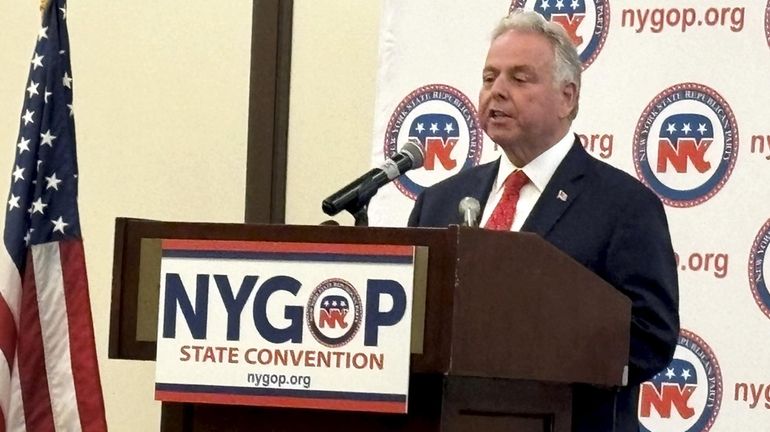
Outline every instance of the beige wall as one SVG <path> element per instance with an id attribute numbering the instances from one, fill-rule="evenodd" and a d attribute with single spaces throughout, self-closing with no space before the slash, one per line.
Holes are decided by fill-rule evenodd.
<path id="1" fill-rule="evenodd" d="M 295 0 L 294 13 L 288 172 L 286 222 L 298 224 L 317 224 L 329 218 L 319 209 L 323 199 L 361 174 L 370 166 L 379 24 L 381 1 L 334 0 L 330 1 Z M 352 224 L 352 218 L 348 214 L 334 218 L 344 224 Z"/>
<path id="2" fill-rule="evenodd" d="M 68 16 L 71 44 L 80 175 L 80 206 L 99 359 L 109 427 L 114 431 L 158 430 L 160 404 L 153 400 L 154 363 L 107 360 L 114 221 L 119 215 L 168 220 L 243 221 L 251 11 L 251 1 L 242 0 L 223 3 L 210 1 L 160 2 L 141 0 L 118 2 L 81 0 L 70 2 Z M 0 1 L 0 180 L 0 190 L 7 191 L 27 72 L 39 24 L 38 1 Z"/>
<path id="3" fill-rule="evenodd" d="M 121 2 L 80 0 L 69 5 L 68 21 L 71 41 L 80 174 L 80 203 L 98 352 L 109 426 L 112 431 L 158 430 L 159 404 L 153 400 L 153 363 L 107 360 L 114 217 L 124 216 L 173 220 L 240 222 L 243 218 L 251 22 L 251 0 L 163 2 L 140 0 Z M 325 218 L 320 211 L 320 200 L 369 167 L 380 2 L 295 0 L 289 150 L 287 222 L 316 224 Z M 0 176 L 0 190 L 7 191 L 27 73 L 39 21 L 36 0 L 0 2 Z"/>

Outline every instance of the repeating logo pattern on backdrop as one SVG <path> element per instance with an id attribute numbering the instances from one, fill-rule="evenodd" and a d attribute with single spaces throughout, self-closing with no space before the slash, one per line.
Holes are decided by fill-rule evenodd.
<path id="1" fill-rule="evenodd" d="M 693 333 L 682 328 L 674 357 L 670 364 L 654 377 L 640 386 L 639 411 L 640 430 L 644 432 L 706 432 L 710 430 L 718 414 L 722 397 L 722 378 L 718 362 L 711 348 L 699 337 Z"/>
<path id="2" fill-rule="evenodd" d="M 333 278 L 324 281 L 316 287 L 310 296 L 306 310 L 306 322 L 311 333 L 318 342 L 328 347 L 340 347 L 350 342 L 359 330 L 362 318 L 362 302 L 355 288 L 347 281 L 337 278 Z"/>
<path id="3" fill-rule="evenodd" d="M 602 48 L 606 39 L 609 27 L 610 13 L 608 0 L 513 0 L 510 9 L 522 8 L 536 11 L 547 20 L 561 24 L 566 30 L 576 47 L 584 70 L 595 60 Z"/>
<path id="4" fill-rule="evenodd" d="M 703 203 L 718 193 L 726 183 L 734 167 L 737 157 L 739 140 L 736 120 L 729 105 L 716 91 L 704 85 L 693 83 L 683 83 L 668 88 L 659 94 L 647 105 L 638 122 L 634 136 L 633 153 L 635 167 L 638 178 L 658 195 L 665 204 L 674 207 L 690 207 Z"/>
<path id="5" fill-rule="evenodd" d="M 383 150 L 385 157 L 391 157 L 397 153 L 399 144 L 415 138 L 424 146 L 425 153 L 424 169 L 412 171 L 394 180 L 394 185 L 406 196 L 414 200 L 421 193 L 423 189 L 460 171 L 478 165 L 481 160 L 483 136 L 476 108 L 462 92 L 448 85 L 434 84 L 421 87 L 413 91 L 402 100 L 392 114 L 386 129 Z"/>
<path id="6" fill-rule="evenodd" d="M 766 259 L 769 243 L 770 245 L 770 219 L 769 219 L 760 230 L 753 243 L 751 250 L 749 261 L 749 279 L 752 292 L 754 298 L 761 310 L 770 318 L 770 290 L 765 277 L 770 274 L 770 260 Z"/>

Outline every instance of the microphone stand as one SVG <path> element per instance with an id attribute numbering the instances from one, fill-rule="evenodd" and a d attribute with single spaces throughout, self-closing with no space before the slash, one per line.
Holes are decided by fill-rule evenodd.
<path id="1" fill-rule="evenodd" d="M 368 201 L 364 204 L 354 212 L 351 212 L 354 218 L 354 226 L 368 227 L 368 206 L 369 202 Z"/>
<path id="2" fill-rule="evenodd" d="M 377 193 L 378 189 L 377 185 L 371 180 L 362 183 L 358 189 L 358 196 L 357 200 L 346 207 L 345 210 L 349 212 L 354 218 L 354 226 L 368 227 L 368 206 L 372 197 Z"/>

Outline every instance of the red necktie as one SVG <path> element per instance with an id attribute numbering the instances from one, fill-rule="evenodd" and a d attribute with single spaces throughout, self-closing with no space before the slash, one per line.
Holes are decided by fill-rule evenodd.
<path id="1" fill-rule="evenodd" d="M 516 210 L 516 205 L 522 188 L 529 180 L 525 173 L 521 170 L 517 170 L 510 174 L 506 179 L 504 183 L 504 190 L 501 198 L 491 215 L 484 228 L 492 230 L 499 230 L 510 231 Z"/>

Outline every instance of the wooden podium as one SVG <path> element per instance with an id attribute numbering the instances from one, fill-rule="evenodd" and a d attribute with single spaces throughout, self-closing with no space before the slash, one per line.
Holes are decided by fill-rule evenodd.
<path id="1" fill-rule="evenodd" d="M 160 251 L 158 239 L 255 240 L 263 241 L 411 245 L 427 247 L 427 279 L 420 306 L 424 308 L 423 327 L 421 347 L 412 352 L 408 415 L 171 403 L 163 403 L 161 429 L 165 431 L 419 431 L 570 431 L 572 414 L 572 383 L 583 383 L 601 386 L 623 386 L 629 350 L 630 300 L 588 270 L 534 234 L 498 232 L 452 226 L 445 229 L 420 229 L 183 223 L 118 218 L 116 224 L 109 357 L 119 359 L 154 360 Z"/>

